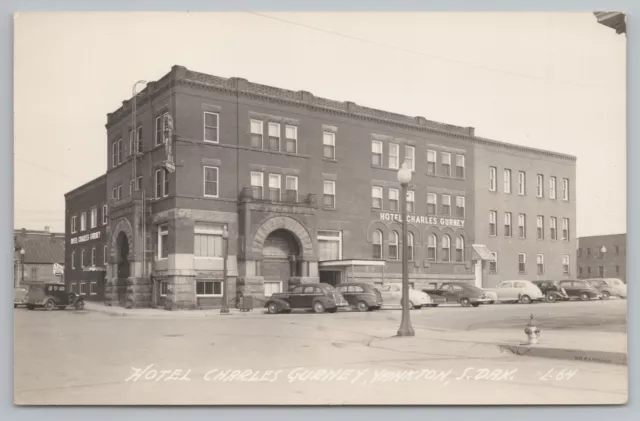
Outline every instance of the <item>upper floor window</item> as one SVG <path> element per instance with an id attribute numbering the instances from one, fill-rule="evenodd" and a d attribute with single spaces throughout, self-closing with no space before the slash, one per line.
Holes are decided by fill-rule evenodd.
<path id="1" fill-rule="evenodd" d="M 71 268 L 74 269 L 76 268 L 76 260 L 75 258 L 76 254 L 74 250 L 71 254 Z"/>
<path id="2" fill-rule="evenodd" d="M 372 208 L 375 209 L 382 209 L 383 195 L 383 188 L 378 186 L 372 186 Z"/>
<path id="3" fill-rule="evenodd" d="M 526 215 L 524 214 L 518 214 L 518 220 L 519 238 L 523 239 L 526 238 Z"/>
<path id="4" fill-rule="evenodd" d="M 457 196 L 456 199 L 456 216 L 460 218 L 465 218 L 465 197 L 463 196 Z"/>
<path id="5" fill-rule="evenodd" d="M 252 191 L 252 196 L 254 199 L 261 200 L 263 199 L 263 172 L 251 172 L 250 176 L 250 180 Z"/>
<path id="6" fill-rule="evenodd" d="M 537 218 L 536 222 L 537 230 L 537 239 L 541 240 L 544 239 L 544 216 L 538 215 Z"/>
<path id="7" fill-rule="evenodd" d="M 432 215 L 438 214 L 437 213 L 437 195 L 434 193 L 428 193 L 427 196 L 427 214 Z"/>
<path id="8" fill-rule="evenodd" d="M 399 237 L 397 232 L 396 231 L 392 231 L 389 240 L 389 259 L 392 260 L 397 260 L 398 258 L 398 251 Z"/>
<path id="9" fill-rule="evenodd" d="M 557 240 L 557 218 L 555 217 L 550 217 L 550 232 L 551 240 Z"/>
<path id="10" fill-rule="evenodd" d="M 553 177 L 553 176 L 549 178 L 549 195 L 550 199 L 556 199 L 556 177 Z"/>
<path id="11" fill-rule="evenodd" d="M 250 123 L 251 137 L 251 147 L 256 148 L 263 149 L 263 121 L 251 119 Z"/>
<path id="12" fill-rule="evenodd" d="M 399 145 L 394 143 L 389 143 L 388 152 L 389 156 L 388 159 L 388 165 L 390 169 L 398 169 L 399 167 Z"/>
<path id="13" fill-rule="evenodd" d="M 103 225 L 106 225 L 108 220 L 108 214 L 107 205 L 103 205 L 102 208 L 102 221 Z"/>
<path id="14" fill-rule="evenodd" d="M 406 242 L 407 240 L 407 260 L 410 261 L 414 261 L 414 236 L 412 232 L 408 232 Z"/>
<path id="15" fill-rule="evenodd" d="M 413 213 L 415 210 L 415 191 L 413 190 L 409 190 L 407 191 L 406 202 L 406 211 L 409 213 Z"/>
<path id="16" fill-rule="evenodd" d="M 372 238 L 372 242 L 373 250 L 372 255 L 374 259 L 381 259 L 382 257 L 382 240 L 383 238 L 381 230 L 377 230 L 373 232 Z"/>
<path id="17" fill-rule="evenodd" d="M 285 176 L 285 190 L 286 200 L 292 202 L 298 202 L 298 176 Z"/>
<path id="18" fill-rule="evenodd" d="M 204 142 L 219 143 L 219 114 L 210 112 L 204 112 L 203 126 L 204 132 Z"/>
<path id="19" fill-rule="evenodd" d="M 389 210 L 393 212 L 398 212 L 399 210 L 399 191 L 398 189 L 390 188 L 389 191 Z"/>
<path id="20" fill-rule="evenodd" d="M 511 237 L 512 235 L 512 213 L 510 212 L 505 212 L 504 215 L 504 236 L 507 237 Z"/>
<path id="21" fill-rule="evenodd" d="M 427 174 L 431 175 L 435 175 L 436 173 L 436 164 L 437 156 L 436 151 L 432 150 L 427 150 Z"/>
<path id="22" fill-rule="evenodd" d="M 157 146 L 162 144 L 165 143 L 163 124 L 168 115 L 169 114 L 165 112 L 165 113 L 156 117 L 155 122 L 155 145 Z"/>
<path id="23" fill-rule="evenodd" d="M 521 195 L 525 195 L 526 193 L 526 176 L 525 172 L 520 171 L 518 174 L 518 194 Z"/>
<path id="24" fill-rule="evenodd" d="M 86 212 L 84 212 L 81 214 L 80 223 L 80 231 L 84 231 L 87 229 L 86 224 L 86 220 L 87 216 Z"/>
<path id="25" fill-rule="evenodd" d="M 96 207 L 95 207 L 91 209 L 90 214 L 90 226 L 92 229 L 97 227 L 98 212 Z"/>
<path id="26" fill-rule="evenodd" d="M 448 235 L 444 235 L 442 238 L 441 242 L 442 250 L 442 261 L 447 262 L 451 261 L 451 239 Z"/>
<path id="27" fill-rule="evenodd" d="M 569 191 L 569 179 L 565 178 L 563 180 L 563 200 L 565 201 L 569 201 L 570 194 Z"/>
<path id="28" fill-rule="evenodd" d="M 285 151 L 288 153 L 297 154 L 297 134 L 298 128 L 295 126 L 285 125 Z"/>
<path id="29" fill-rule="evenodd" d="M 492 236 L 496 236 L 497 234 L 497 211 L 489 211 L 489 235 Z"/>
<path id="30" fill-rule="evenodd" d="M 219 182 L 218 177 L 219 173 L 219 169 L 216 167 L 208 166 L 204 166 L 203 169 L 204 196 L 209 197 L 218 197 L 219 193 L 218 188 Z"/>
<path id="31" fill-rule="evenodd" d="M 563 218 L 562 223 L 562 240 L 568 241 L 570 239 L 569 234 L 570 236 L 569 229 L 569 219 L 567 218 Z"/>
<path id="32" fill-rule="evenodd" d="M 526 254 L 522 253 L 519 253 L 518 256 L 518 272 L 522 274 L 524 274 L 526 271 Z"/>
<path id="33" fill-rule="evenodd" d="M 76 233 L 77 231 L 77 225 L 76 227 L 77 218 L 76 216 L 72 216 L 71 219 L 71 233 Z"/>
<path id="34" fill-rule="evenodd" d="M 336 153 L 335 148 L 336 150 L 335 139 L 335 133 L 331 132 L 323 132 L 323 154 L 324 158 L 334 160 L 336 157 Z"/>
<path id="35" fill-rule="evenodd" d="M 496 191 L 497 179 L 496 181 L 497 175 L 497 168 L 495 167 L 489 167 L 489 190 L 492 191 Z"/>
<path id="36" fill-rule="evenodd" d="M 280 140 L 281 132 L 280 134 L 281 129 L 279 123 L 268 123 L 268 134 L 269 138 L 268 145 L 268 149 L 274 151 L 280 151 Z"/>
<path id="37" fill-rule="evenodd" d="M 201 258 L 216 258 L 223 257 L 223 236 L 224 226 L 221 224 L 204 223 L 196 222 L 194 229 L 194 256 Z"/>
<path id="38" fill-rule="evenodd" d="M 382 166 L 382 155 L 383 149 L 382 142 L 373 140 L 375 141 L 372 141 L 372 165 L 377 166 Z"/>
<path id="39" fill-rule="evenodd" d="M 436 255 L 437 237 L 435 234 L 431 234 L 428 236 L 427 249 L 427 259 L 431 261 L 435 261 L 436 259 Z"/>
<path id="40" fill-rule="evenodd" d="M 563 255 L 562 258 L 563 275 L 568 275 L 570 272 L 570 256 L 568 255 Z"/>
<path id="41" fill-rule="evenodd" d="M 158 169 L 155 173 L 155 184 L 156 188 L 155 190 L 156 196 L 154 197 L 159 198 L 168 196 L 169 186 L 168 172 L 164 169 Z"/>
<path id="42" fill-rule="evenodd" d="M 325 180 L 323 184 L 324 208 L 335 209 L 336 205 L 336 196 L 335 181 Z"/>
<path id="43" fill-rule="evenodd" d="M 444 194 L 441 197 L 442 216 L 451 216 L 451 196 L 449 195 Z"/>
<path id="44" fill-rule="evenodd" d="M 545 271 L 544 260 L 544 255 L 542 254 L 537 254 L 537 259 L 536 257 L 537 263 L 537 274 L 539 275 L 543 275 Z"/>
<path id="45" fill-rule="evenodd" d="M 169 231 L 167 223 L 162 225 L 158 226 L 158 239 L 157 246 L 158 244 L 157 255 L 157 259 L 164 259 L 168 258 L 168 243 Z"/>
<path id="46" fill-rule="evenodd" d="M 274 201 L 281 201 L 281 174 L 269 174 L 269 200 Z"/>
<path id="47" fill-rule="evenodd" d="M 407 165 L 407 166 L 411 171 L 415 171 L 415 147 L 413 146 L 405 145 L 405 152 L 404 161 Z"/>
<path id="48" fill-rule="evenodd" d="M 464 239 L 461 235 L 456 238 L 456 261 L 459 262 L 463 262 L 465 259 L 465 244 Z"/>
<path id="49" fill-rule="evenodd" d="M 543 194 L 544 188 L 544 176 L 540 174 L 537 174 L 536 181 L 536 195 L 539 199 L 540 198 L 544 197 L 544 192 Z"/>
<path id="50" fill-rule="evenodd" d="M 465 178 L 465 156 L 463 155 L 458 155 L 460 154 L 456 155 L 456 177 L 461 178 Z"/>
<path id="51" fill-rule="evenodd" d="M 504 193 L 510 194 L 511 192 L 511 170 L 509 169 L 505 169 L 503 175 L 503 181 L 504 185 L 503 187 Z"/>
<path id="52" fill-rule="evenodd" d="M 441 156 L 443 173 L 444 176 L 449 177 L 451 176 L 451 153 L 447 152 L 442 152 Z"/>

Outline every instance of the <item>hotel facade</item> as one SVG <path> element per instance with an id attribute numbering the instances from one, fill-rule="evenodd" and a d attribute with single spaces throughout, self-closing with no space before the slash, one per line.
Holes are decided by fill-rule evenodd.
<path id="1" fill-rule="evenodd" d="M 494 256 L 480 228 L 488 225 L 475 208 L 480 175 L 488 170 L 477 167 L 476 150 L 493 147 L 541 157 L 538 165 L 547 166 L 542 152 L 474 137 L 474 128 L 454 126 L 368 108 L 349 102 L 339 102 L 317 97 L 307 91 L 288 91 L 235 78 L 225 79 L 174 66 L 163 78 L 151 84 L 107 117 L 108 168 L 106 174 L 107 207 L 105 300 L 109 304 L 131 307 L 198 308 L 221 306 L 225 277 L 230 306 L 237 305 L 243 297 L 252 296 L 257 307 L 271 294 L 304 282 L 368 282 L 376 285 L 401 281 L 401 243 L 406 240 L 409 247 L 409 279 L 416 288 L 433 281 L 458 280 L 487 286 Z M 413 170 L 408 192 L 408 238 L 401 238 L 398 169 L 404 161 Z M 540 203 L 521 202 L 521 206 L 536 206 Z M 487 198 L 482 195 L 483 215 Z"/>

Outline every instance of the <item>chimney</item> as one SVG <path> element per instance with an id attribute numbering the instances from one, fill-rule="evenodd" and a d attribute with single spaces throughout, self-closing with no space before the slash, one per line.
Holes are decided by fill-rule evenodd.
<path id="1" fill-rule="evenodd" d="M 56 238 L 55 239 L 55 235 L 56 234 L 52 233 L 50 235 L 50 242 L 53 243 L 55 242 Z"/>
<path id="2" fill-rule="evenodd" d="M 49 226 L 45 226 L 44 229 L 45 232 L 48 233 L 50 232 L 50 228 Z"/>
<path id="3" fill-rule="evenodd" d="M 21 231 L 21 235 L 22 237 L 26 237 L 27 232 L 26 228 L 22 228 Z"/>

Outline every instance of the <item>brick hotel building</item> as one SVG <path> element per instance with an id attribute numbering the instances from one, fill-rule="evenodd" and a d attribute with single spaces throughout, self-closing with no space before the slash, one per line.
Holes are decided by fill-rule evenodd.
<path id="1" fill-rule="evenodd" d="M 104 289 L 106 303 L 134 307 L 161 306 L 167 309 L 221 306 L 226 241 L 228 293 L 232 307 L 241 295 L 252 295 L 260 306 L 266 296 L 298 283 L 323 281 L 334 284 L 353 280 L 378 284 L 400 281 L 401 273 L 398 169 L 404 161 L 414 170 L 408 196 L 410 281 L 417 287 L 434 280 L 459 280 L 487 286 L 498 280 L 491 272 L 512 266 L 519 269 L 521 263 L 502 248 L 532 256 L 547 253 L 546 277 L 563 277 L 563 267 L 556 262 L 576 248 L 573 239 L 560 240 L 547 237 L 536 241 L 515 238 L 506 242 L 484 235 L 490 224 L 488 216 L 493 209 L 536 215 L 542 202 L 523 195 L 510 201 L 483 187 L 489 180 L 489 168 L 520 160 L 519 170 L 534 174 L 550 169 L 574 181 L 575 158 L 475 137 L 473 127 L 459 127 L 363 107 L 354 103 L 331 101 L 304 91 L 295 92 L 253 83 L 241 78 L 220 78 L 174 66 L 169 74 L 151 84 L 107 117 L 108 168 L 106 174 L 106 274 Z M 575 199 L 544 210 L 575 223 Z M 518 277 L 535 278 L 537 273 L 527 270 Z M 79 211 L 67 209 L 67 219 L 73 219 Z M 476 154 L 482 157 L 480 168 L 477 164 Z"/>

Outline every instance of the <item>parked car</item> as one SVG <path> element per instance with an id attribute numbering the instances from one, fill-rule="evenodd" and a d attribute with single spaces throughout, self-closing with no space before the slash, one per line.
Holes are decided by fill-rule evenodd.
<path id="1" fill-rule="evenodd" d="M 559 300 L 568 301 L 570 298 L 567 293 L 556 281 L 548 280 L 542 280 L 540 281 L 532 281 L 541 291 L 545 295 L 546 301 L 551 303 L 555 302 Z"/>
<path id="2" fill-rule="evenodd" d="M 534 301 L 540 301 L 545 297 L 537 286 L 530 281 L 526 280 L 507 280 L 501 282 L 498 288 L 488 288 L 485 290 L 495 292 L 497 295 L 497 300 L 503 302 L 520 302 L 524 304 L 528 304 Z"/>
<path id="3" fill-rule="evenodd" d="M 382 286 L 379 290 L 382 296 L 385 305 L 402 305 L 402 284 L 398 283 L 390 283 Z M 425 306 L 429 307 L 434 306 L 434 303 L 430 296 L 422 291 L 416 290 L 411 287 L 409 289 L 409 309 L 419 309 Z"/>
<path id="4" fill-rule="evenodd" d="M 602 279 L 584 279 L 596 288 L 600 292 L 603 299 L 607 299 L 612 296 L 616 296 L 626 300 L 627 296 L 627 287 L 625 283 L 619 279 L 615 278 L 606 278 Z"/>
<path id="5" fill-rule="evenodd" d="M 481 304 L 490 302 L 491 300 L 482 289 L 476 287 L 468 283 L 460 282 L 444 282 L 440 283 L 430 283 L 429 286 L 433 285 L 434 289 L 428 288 L 422 290 L 434 299 L 434 302 L 439 302 L 434 297 L 438 297 L 444 300 L 445 303 L 458 303 L 464 307 L 472 306 L 477 307 Z"/>
<path id="6" fill-rule="evenodd" d="M 560 286 L 565 289 L 566 292 L 570 298 L 578 298 L 584 301 L 586 301 L 597 298 L 601 298 L 601 293 L 590 283 L 586 281 L 582 280 L 564 280 L 559 282 Z"/>
<path id="7" fill-rule="evenodd" d="M 326 311 L 332 313 L 336 312 L 338 308 L 349 306 L 344 297 L 331 285 L 324 283 L 310 283 L 294 286 L 289 292 L 273 293 L 266 302 L 265 306 L 270 314 L 275 314 L 281 312 L 289 312 L 292 310 L 312 310 L 316 313 L 322 313 Z"/>
<path id="8" fill-rule="evenodd" d="M 383 306 L 383 299 L 381 294 L 373 285 L 365 283 L 342 283 L 335 288 L 340 293 L 341 293 L 349 305 L 360 311 L 378 310 Z"/>
<path id="9" fill-rule="evenodd" d="M 32 310 L 36 308 L 43 308 L 49 311 L 55 308 L 61 309 L 65 309 L 70 306 L 77 310 L 84 310 L 84 299 L 76 293 L 67 291 L 65 285 L 57 283 L 30 283 L 27 295 L 28 297 L 26 305 L 27 309 Z"/>
<path id="10" fill-rule="evenodd" d="M 13 298 L 14 308 L 16 308 L 20 306 L 26 306 L 27 300 L 28 288 L 23 286 L 18 287 L 14 288 Z"/>

